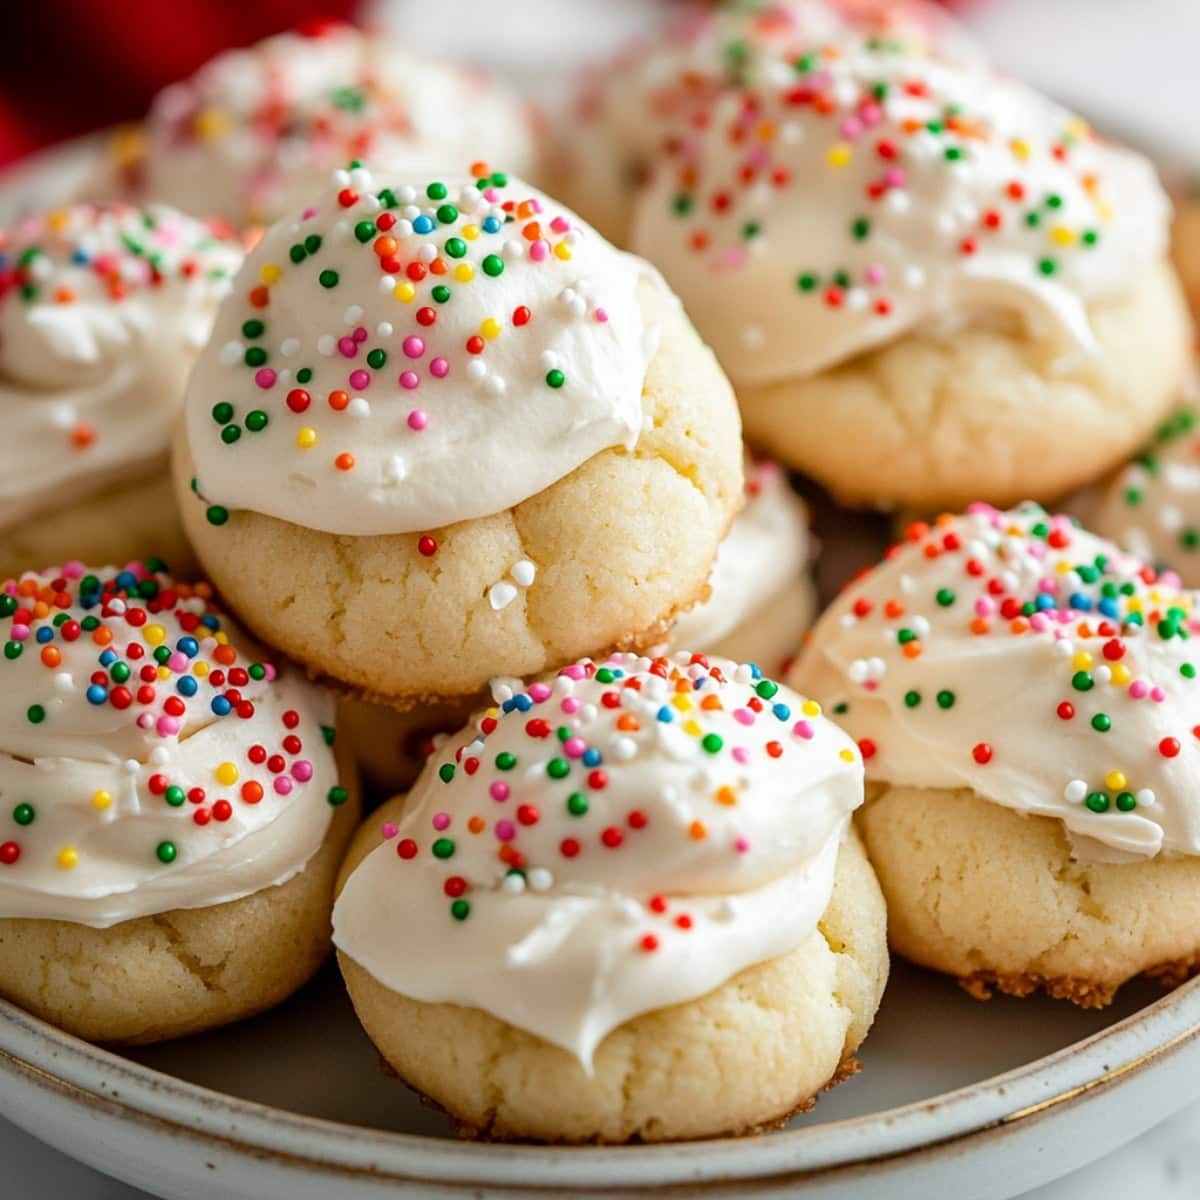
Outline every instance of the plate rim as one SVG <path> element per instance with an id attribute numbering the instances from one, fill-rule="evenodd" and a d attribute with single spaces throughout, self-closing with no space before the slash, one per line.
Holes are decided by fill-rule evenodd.
<path id="1" fill-rule="evenodd" d="M 324 1174 L 447 1185 L 519 1188 L 656 1187 L 779 1180 L 866 1166 L 1036 1118 L 1061 1105 L 1110 1087 L 1200 1038 L 1200 977 L 1196 977 L 1105 1029 L 1003 1073 L 933 1097 L 855 1117 L 754 1138 L 726 1138 L 648 1146 L 545 1146 L 459 1141 L 371 1128 L 297 1113 L 217 1091 L 174 1077 L 68 1034 L 0 999 L 0 1076 L 59 1091 L 84 1108 L 119 1109 L 142 1122 L 150 1121 L 173 1135 L 219 1142 L 236 1155 L 271 1158 Z"/>

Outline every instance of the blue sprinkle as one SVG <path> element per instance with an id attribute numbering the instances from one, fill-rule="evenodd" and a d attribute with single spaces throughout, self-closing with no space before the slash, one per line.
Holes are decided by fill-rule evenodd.
<path id="1" fill-rule="evenodd" d="M 413 220 L 413 232 L 420 234 L 427 234 L 433 231 L 435 227 L 435 223 L 432 218 L 426 215 L 421 215 Z"/>
<path id="2" fill-rule="evenodd" d="M 180 694 L 186 697 L 191 697 L 195 695 L 198 689 L 198 684 L 195 678 L 188 676 L 184 676 L 178 680 L 176 687 Z"/>
<path id="3" fill-rule="evenodd" d="M 88 261 L 87 253 L 81 248 L 74 250 L 72 257 L 72 261 L 77 264 L 86 264 Z"/>
<path id="4" fill-rule="evenodd" d="M 214 631 L 220 629 L 220 622 L 218 617 L 214 614 L 209 614 L 201 618 L 201 624 Z"/>
<path id="5" fill-rule="evenodd" d="M 229 700 L 222 696 L 216 696 L 211 703 L 211 708 L 216 716 L 223 717 L 229 714 L 232 710 L 232 705 Z"/>
<path id="6" fill-rule="evenodd" d="M 106 649 L 99 657 L 99 663 L 105 667 L 111 666 L 116 660 L 117 656 L 116 652 L 111 649 Z"/>
<path id="7" fill-rule="evenodd" d="M 1056 604 L 1055 598 L 1050 593 L 1042 592 L 1035 597 L 1035 606 L 1040 611 L 1055 608 Z"/>
<path id="8" fill-rule="evenodd" d="M 501 223 L 499 219 L 494 216 L 489 216 L 484 221 L 482 226 L 485 232 L 490 233 L 495 233 L 499 231 L 501 227 Z"/>
<path id="9" fill-rule="evenodd" d="M 1115 598 L 1109 597 L 1102 598 L 1097 607 L 1102 614 L 1111 618 L 1117 618 L 1119 615 L 1119 606 Z"/>
<path id="10" fill-rule="evenodd" d="M 129 589 L 134 587 L 137 583 L 136 577 L 132 572 L 122 571 L 116 577 L 115 582 L 118 587 L 122 589 Z"/>
<path id="11" fill-rule="evenodd" d="M 1069 598 L 1069 602 L 1072 607 L 1080 611 L 1087 612 L 1092 610 L 1093 604 L 1091 598 L 1084 594 L 1079 592 L 1074 592 Z"/>
<path id="12" fill-rule="evenodd" d="M 530 696 L 523 693 L 513 697 L 513 704 L 520 712 L 528 712 L 533 706 L 533 702 Z"/>
<path id="13" fill-rule="evenodd" d="M 501 708 L 502 712 L 506 714 L 512 712 L 516 707 L 516 702 L 515 697 L 507 700 L 502 703 Z"/>
<path id="14" fill-rule="evenodd" d="M 755 663 L 746 664 L 750 667 L 753 679 L 762 679 L 762 672 L 760 667 Z"/>
<path id="15" fill-rule="evenodd" d="M 38 643 L 47 643 L 54 639 L 54 629 L 49 626 L 42 626 L 38 628 L 35 636 Z"/>
<path id="16" fill-rule="evenodd" d="M 776 718 L 781 721 L 785 721 L 789 718 L 791 711 L 787 705 L 782 703 L 778 703 L 772 706 L 772 711 Z"/>
<path id="17" fill-rule="evenodd" d="M 665 705 L 658 710 L 656 716 L 658 721 L 665 723 L 669 723 L 673 722 L 674 718 L 673 712 L 669 707 Z"/>
<path id="18" fill-rule="evenodd" d="M 194 658 L 199 653 L 199 643 L 195 638 L 188 636 L 184 636 L 179 639 L 176 648 L 190 658 Z"/>
<path id="19" fill-rule="evenodd" d="M 108 700 L 108 691 L 103 685 L 97 684 L 92 684 L 87 688 L 86 697 L 88 702 L 94 705 L 102 705 Z"/>
<path id="20" fill-rule="evenodd" d="M 583 753 L 582 760 L 585 766 L 592 767 L 598 766 L 602 761 L 602 756 L 599 750 L 594 748 L 590 748 Z"/>

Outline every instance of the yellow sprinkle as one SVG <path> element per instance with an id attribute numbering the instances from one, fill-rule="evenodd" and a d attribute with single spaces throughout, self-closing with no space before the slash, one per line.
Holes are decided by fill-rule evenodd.
<path id="1" fill-rule="evenodd" d="M 202 678 L 206 677 L 209 672 L 209 667 L 207 663 L 203 661 L 196 661 L 193 666 L 193 673 L 198 677 Z"/>
<path id="2" fill-rule="evenodd" d="M 237 768 L 233 762 L 223 762 L 216 769 L 214 773 L 216 778 L 219 783 L 225 786 L 230 786 L 237 782 L 239 777 L 239 773 Z"/>
<path id="3" fill-rule="evenodd" d="M 69 217 L 69 212 L 65 209 L 59 208 L 47 213 L 45 219 L 48 228 L 54 231 L 60 231 L 65 228 Z"/>
<path id="4" fill-rule="evenodd" d="M 728 806 L 735 806 L 737 803 L 737 794 L 734 788 L 728 785 L 724 785 L 717 790 L 715 798 L 718 803 Z"/>
<path id="5" fill-rule="evenodd" d="M 164 665 L 160 665 L 157 670 L 157 677 L 160 681 L 164 681 L 170 679 L 172 674 L 169 668 Z"/>
<path id="6" fill-rule="evenodd" d="M 411 302 L 415 296 L 415 289 L 410 282 L 405 281 L 398 284 L 393 291 L 393 296 L 398 300 L 405 303 Z"/>
<path id="7" fill-rule="evenodd" d="M 490 340 L 494 339 L 501 334 L 502 328 L 499 322 L 495 318 L 489 317 L 482 322 L 480 326 L 480 332 L 483 337 Z"/>
<path id="8" fill-rule="evenodd" d="M 839 756 L 843 761 L 850 762 L 855 761 L 856 756 L 853 750 L 848 748 L 844 748 L 839 751 Z"/>
<path id="9" fill-rule="evenodd" d="M 459 282 L 466 283 L 471 281 L 474 276 L 474 269 L 469 263 L 459 263 L 454 270 L 454 278 Z"/>
<path id="10" fill-rule="evenodd" d="M 822 711 L 820 704 L 814 700 L 808 699 L 804 701 L 801 707 L 802 712 L 805 716 L 814 717 L 820 716 Z"/>
<path id="11" fill-rule="evenodd" d="M 112 802 L 112 796 L 107 790 L 98 790 L 92 795 L 91 802 L 94 808 L 102 811 L 108 808 Z"/>
<path id="12" fill-rule="evenodd" d="M 1085 651 L 1079 651 L 1072 657 L 1072 665 L 1075 670 L 1080 671 L 1089 669 L 1094 663 L 1093 657 Z"/>
<path id="13" fill-rule="evenodd" d="M 758 140 L 766 142 L 773 140 L 776 134 L 776 127 L 774 123 L 770 121 L 763 121 L 758 127 L 756 133 Z"/>
<path id="14" fill-rule="evenodd" d="M 1112 205 L 1106 201 L 1097 201 L 1097 210 L 1099 215 L 1103 221 L 1109 221 L 1113 218 L 1114 212 Z"/>
<path id="15" fill-rule="evenodd" d="M 480 226 L 473 224 L 469 224 L 464 226 L 461 232 L 463 238 L 469 241 L 474 241 L 480 236 Z"/>
<path id="16" fill-rule="evenodd" d="M 316 445 L 318 440 L 318 436 L 316 430 L 311 427 L 303 427 L 297 431 L 296 440 L 296 444 L 299 449 L 309 449 Z"/>
<path id="17" fill-rule="evenodd" d="M 58 865 L 61 869 L 68 870 L 74 868 L 80 859 L 77 850 L 72 846 L 67 846 L 60 850 L 57 856 L 57 861 Z"/>
<path id="18" fill-rule="evenodd" d="M 1072 230 L 1065 226 L 1054 226 L 1051 232 L 1051 238 L 1057 244 L 1064 247 L 1072 245 L 1076 239 L 1075 234 Z"/>
<path id="19" fill-rule="evenodd" d="M 695 719 L 690 719 L 684 723 L 682 727 L 684 731 L 691 736 L 698 737 L 703 733 L 703 729 Z"/>
<path id="20" fill-rule="evenodd" d="M 269 285 L 278 282 L 282 275 L 281 268 L 276 264 L 268 263 L 263 265 L 260 271 L 260 277 L 263 282 Z"/>
<path id="21" fill-rule="evenodd" d="M 1070 563 L 1061 560 L 1056 566 L 1056 572 L 1059 574 L 1065 574 L 1069 572 L 1073 569 Z"/>
<path id="22" fill-rule="evenodd" d="M 554 253 L 557 258 L 563 261 L 569 261 L 572 257 L 573 252 L 570 246 L 565 242 L 560 242 L 554 246 Z"/>
<path id="23" fill-rule="evenodd" d="M 1124 664 L 1118 663 L 1111 668 L 1111 681 L 1113 685 L 1121 686 L 1129 682 L 1131 678 L 1130 672 Z"/>
<path id="24" fill-rule="evenodd" d="M 827 153 L 827 161 L 830 166 L 840 168 L 847 166 L 852 158 L 852 151 L 849 145 L 839 142 L 830 147 Z"/>
<path id="25" fill-rule="evenodd" d="M 1127 779 L 1123 772 L 1116 770 L 1111 770 L 1105 777 L 1105 783 L 1107 788 L 1114 790 L 1122 790 L 1126 788 L 1127 784 Z"/>
<path id="26" fill-rule="evenodd" d="M 678 693 L 672 699 L 672 703 L 675 708 L 682 712 L 687 712 L 692 710 L 693 706 L 692 702 L 686 694 Z"/>
<path id="27" fill-rule="evenodd" d="M 1015 157 L 1022 161 L 1028 160 L 1031 154 L 1030 145 L 1022 139 L 1012 139 L 1010 142 L 1010 148 Z"/>
<path id="28" fill-rule="evenodd" d="M 1069 121 L 1067 125 L 1066 132 L 1069 137 L 1080 139 L 1087 137 L 1090 131 L 1090 127 L 1087 121 L 1080 117 L 1074 116 Z"/>
<path id="29" fill-rule="evenodd" d="M 165 627 L 156 624 L 146 626 L 143 632 L 143 640 L 154 647 L 160 645 L 165 641 L 166 635 Z"/>
<path id="30" fill-rule="evenodd" d="M 217 631 L 212 635 L 217 643 L 223 645 L 228 643 L 229 639 L 228 634 L 224 631 Z"/>
<path id="31" fill-rule="evenodd" d="M 1128 611 L 1133 612 L 1141 612 L 1143 609 L 1143 603 L 1141 598 L 1136 596 L 1131 596 L 1127 598 L 1126 605 Z"/>
<path id="32" fill-rule="evenodd" d="M 231 122 L 227 113 L 219 109 L 209 108 L 196 113 L 193 119 L 193 131 L 199 139 L 208 141 L 215 140 L 223 136 L 228 132 Z"/>

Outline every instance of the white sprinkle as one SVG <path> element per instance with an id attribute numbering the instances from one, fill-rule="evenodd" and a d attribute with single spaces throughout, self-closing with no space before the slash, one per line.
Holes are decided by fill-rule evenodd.
<path id="1" fill-rule="evenodd" d="M 504 876 L 501 885 L 501 890 L 508 895 L 520 895 L 525 891 L 526 885 L 526 881 L 524 877 L 515 871 Z"/>
<path id="2" fill-rule="evenodd" d="M 849 310 L 854 311 L 861 311 L 865 309 L 869 302 L 869 296 L 865 289 L 859 288 L 851 288 L 846 294 L 846 305 Z"/>
<path id="3" fill-rule="evenodd" d="M 513 565 L 510 572 L 513 579 L 519 586 L 527 588 L 533 584 L 536 574 L 536 565 L 528 559 L 522 559 Z"/>
<path id="4" fill-rule="evenodd" d="M 612 743 L 611 752 L 613 757 L 619 761 L 629 761 L 637 755 L 637 743 L 630 737 L 620 737 Z"/>
<path id="5" fill-rule="evenodd" d="M 356 325 L 362 319 L 364 309 L 359 305 L 355 304 L 347 307 L 343 315 L 344 323 L 348 325 Z"/>
<path id="6" fill-rule="evenodd" d="M 507 607 L 518 595 L 518 589 L 504 580 L 492 585 L 488 592 L 488 598 L 491 608 L 495 611 L 500 611 Z"/>
<path id="7" fill-rule="evenodd" d="M 910 264 L 904 268 L 902 277 L 905 285 L 911 289 L 918 289 L 924 286 L 926 277 L 925 272 L 921 267 Z"/>
<path id="8" fill-rule="evenodd" d="M 126 774 L 133 775 L 138 773 L 141 768 L 141 764 L 135 759 L 130 759 L 124 760 L 122 767 Z"/>
<path id="9" fill-rule="evenodd" d="M 526 878 L 529 887 L 535 892 L 547 892 L 553 885 L 554 879 L 550 871 L 544 868 L 536 867 L 527 871 Z"/>
<path id="10" fill-rule="evenodd" d="M 406 205 L 410 204 L 416 199 L 417 193 L 415 187 L 407 184 L 393 190 L 399 202 Z"/>
<path id="11" fill-rule="evenodd" d="M 384 485 L 393 486 L 406 478 L 407 470 L 404 459 L 399 454 L 394 454 L 384 461 L 382 472 Z"/>
<path id="12" fill-rule="evenodd" d="M 505 381 L 503 377 L 498 375 L 490 375 L 486 382 L 486 388 L 489 394 L 498 397 L 503 396 L 507 390 Z"/>
<path id="13" fill-rule="evenodd" d="M 159 766 L 166 764 L 169 760 L 169 753 L 165 747 L 160 746 L 155 748 L 151 751 L 150 760 L 152 764 Z"/>
<path id="14" fill-rule="evenodd" d="M 404 218 L 400 218 L 393 227 L 392 233 L 396 238 L 401 239 L 406 238 L 412 235 L 413 231 L 411 220 Z"/>
<path id="15" fill-rule="evenodd" d="M 219 357 L 222 364 L 227 365 L 234 365 L 241 361 L 244 353 L 244 346 L 241 342 L 234 340 L 225 343 L 221 348 Z"/>
<path id="16" fill-rule="evenodd" d="M 370 171 L 366 168 L 360 166 L 352 169 L 349 174 L 349 181 L 351 185 L 358 189 L 368 189 L 372 186 L 373 182 Z"/>
<path id="17" fill-rule="evenodd" d="M 437 247 L 430 243 L 425 243 L 419 247 L 417 255 L 419 261 L 423 263 L 431 263 L 438 255 Z"/>
<path id="18" fill-rule="evenodd" d="M 1108 666 L 1102 665 L 1095 668 L 1092 673 L 1094 682 L 1101 685 L 1109 683 L 1112 677 L 1112 671 Z"/>
<path id="19" fill-rule="evenodd" d="M 397 281 L 395 277 L 390 275 L 382 275 L 379 281 L 379 290 L 385 294 L 389 294 L 394 291 Z"/>
<path id="20" fill-rule="evenodd" d="M 377 324 L 376 331 L 377 335 L 384 338 L 390 337 L 394 331 L 392 323 L 386 321 L 382 321 Z"/>
<path id="21" fill-rule="evenodd" d="M 366 417 L 370 415 L 370 407 L 369 402 L 362 396 L 352 398 L 346 410 L 350 416 L 360 418 Z"/>
<path id="22" fill-rule="evenodd" d="M 61 672 L 55 675 L 55 690 L 62 693 L 70 693 L 75 691 L 76 687 L 72 675 L 66 672 Z"/>
<path id="23" fill-rule="evenodd" d="M 539 359 L 539 365 L 542 369 L 547 371 L 558 367 L 560 360 L 558 354 L 550 350 L 546 350 L 541 355 Z"/>
<path id="24" fill-rule="evenodd" d="M 1155 805 L 1156 801 L 1156 796 L 1152 789 L 1147 788 L 1139 790 L 1135 794 L 1135 798 L 1139 806 L 1144 807 L 1150 807 Z"/>
<path id="25" fill-rule="evenodd" d="M 292 357 L 299 351 L 301 344 L 298 338 L 292 337 L 287 337 L 281 342 L 279 347 L 281 355 L 288 358 Z"/>
<path id="26" fill-rule="evenodd" d="M 332 177 L 334 183 L 341 187 L 347 186 L 350 181 L 349 171 L 343 168 L 333 170 Z"/>
<path id="27" fill-rule="evenodd" d="M 344 221 L 338 221 L 332 226 L 331 233 L 335 240 L 347 240 L 350 235 L 350 226 L 348 222 Z"/>
<path id="28" fill-rule="evenodd" d="M 468 378 L 474 381 L 479 381 L 486 377 L 487 373 L 487 368 L 485 363 L 478 358 L 473 358 L 467 363 L 466 371 Z"/>
<path id="29" fill-rule="evenodd" d="M 1064 790 L 1064 799 L 1071 803 L 1079 803 L 1084 800 L 1088 792 L 1086 781 L 1075 779 L 1069 782 Z"/>
<path id="30" fill-rule="evenodd" d="M 317 345 L 318 353 L 326 357 L 332 357 L 336 351 L 336 339 L 331 335 L 323 335 L 318 338 Z"/>

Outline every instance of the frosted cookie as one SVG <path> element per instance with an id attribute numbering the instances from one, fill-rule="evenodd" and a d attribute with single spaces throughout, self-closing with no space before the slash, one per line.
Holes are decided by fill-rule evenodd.
<path id="1" fill-rule="evenodd" d="M 877 884 L 848 823 L 862 796 L 862 763 L 851 742 L 809 702 L 744 665 L 683 654 L 654 660 L 628 655 L 578 663 L 513 695 L 495 716 L 485 715 L 437 751 L 407 800 L 393 800 L 359 832 L 344 868 L 333 924 L 342 969 L 363 1027 L 402 1079 L 448 1111 L 462 1131 L 493 1138 L 620 1143 L 749 1133 L 781 1123 L 854 1068 L 852 1056 L 871 1024 L 887 974 L 885 915 Z"/>
<path id="2" fill-rule="evenodd" d="M 212 606 L 207 584 L 178 584 L 152 564 L 94 571 L 74 563 L 0 586 L 0 995 L 79 1036 L 105 1042 L 141 1043 L 195 1032 L 255 1013 L 280 1002 L 311 975 L 327 952 L 334 878 L 359 806 L 354 778 L 339 771 L 333 752 L 332 700 L 290 667 L 274 666 Z"/>
<path id="3" fill-rule="evenodd" d="M 1191 403 L 1166 418 L 1148 447 L 1112 478 L 1087 511 L 1089 521 L 1099 533 L 1146 561 L 1175 568 L 1187 587 L 1200 587 L 1200 431 L 1197 427 L 1197 409 Z"/>
<path id="4" fill-rule="evenodd" d="M 857 742 L 866 766 L 869 798 L 858 823 L 887 899 L 892 948 L 914 961 L 957 976 L 977 995 L 996 987 L 1021 996 L 1038 988 L 1085 1005 L 1105 1005 L 1124 981 L 1143 973 L 1178 981 L 1200 962 L 1200 831 L 1193 769 L 1200 760 L 1200 679 L 1191 643 L 1200 629 L 1192 594 L 1106 541 L 1030 504 L 1008 513 L 977 504 L 966 515 L 915 526 L 880 566 L 854 582 L 820 620 L 791 680 L 814 696 Z"/>
<path id="5" fill-rule="evenodd" d="M 157 96 L 140 131 L 123 129 L 114 134 L 98 186 L 166 202 L 202 216 L 218 215 L 238 225 L 267 224 L 285 216 L 295 219 L 332 171 L 364 159 L 387 164 L 412 179 L 486 157 L 503 161 L 515 171 L 532 174 L 536 156 L 533 116 L 520 99 L 479 71 L 432 61 L 385 37 L 325 21 L 302 33 L 286 33 L 218 55 L 188 80 L 170 86 Z"/>
<path id="6" fill-rule="evenodd" d="M 181 409 L 186 378 L 241 260 L 240 247 L 213 227 L 163 207 L 106 209 L 83 205 L 50 210 L 0 231 L 0 503 L 0 577 L 70 559 L 121 563 L 155 553 L 183 571 L 191 561 L 171 492 L 166 462 L 170 435 Z"/>
<path id="7" fill-rule="evenodd" d="M 975 63 L 933 58 L 903 40 L 849 35 L 781 55 L 769 84 L 722 96 L 706 110 L 703 127 L 676 139 L 637 201 L 632 247 L 660 266 L 735 384 L 748 439 L 820 481 L 846 504 L 931 509 L 960 506 L 978 497 L 1006 505 L 1029 495 L 1060 496 L 1100 475 L 1130 455 L 1165 414 L 1189 370 L 1190 323 L 1176 276 L 1166 259 L 1169 205 L 1147 160 L 1096 139 L 1083 121 L 1028 88 Z"/>
<path id="8" fill-rule="evenodd" d="M 1177 204 L 1172 231 L 1172 258 L 1180 277 L 1190 305 L 1194 314 L 1200 311 L 1200 185 L 1193 181 L 1182 196 L 1176 196 Z"/>
<path id="9" fill-rule="evenodd" d="M 978 53 L 963 30 L 942 8 L 916 0 L 784 0 L 681 4 L 660 38 L 633 43 L 605 65 L 585 73 L 566 117 L 559 124 L 549 167 L 557 192 L 614 242 L 625 243 L 629 238 L 631 205 L 661 161 L 707 125 L 717 102 L 795 75 L 791 66 L 779 60 L 808 49 L 810 45 L 858 28 L 884 40 L 902 35 L 945 53 L 972 58 Z"/>
<path id="10" fill-rule="evenodd" d="M 797 647 L 816 610 L 816 593 L 809 571 L 814 552 L 807 508 L 776 463 L 746 459 L 746 502 L 720 547 L 710 580 L 710 598 L 678 619 L 670 631 L 668 646 L 691 646 L 705 653 L 758 664 L 775 671 Z M 348 697 L 339 706 L 339 729 L 348 739 L 367 780 L 381 790 L 393 792 L 410 787 L 441 736 L 459 729 L 482 702 L 482 697 L 406 711 Z M 509 685 L 507 680 L 492 680 L 493 697 Z"/>
<path id="11" fill-rule="evenodd" d="M 670 293 L 642 261 L 618 252 L 570 213 L 526 185 L 479 167 L 475 176 L 412 184 L 361 168 L 339 176 L 296 222 L 279 222 L 252 252 L 189 384 L 186 427 L 176 453 L 176 481 L 187 529 L 212 578 L 240 616 L 264 638 L 322 675 L 406 709 L 429 700 L 474 696 L 497 674 L 525 677 L 603 648 L 652 645 L 680 612 L 703 599 L 716 550 L 741 502 L 742 468 L 737 410 L 727 382 Z"/>

